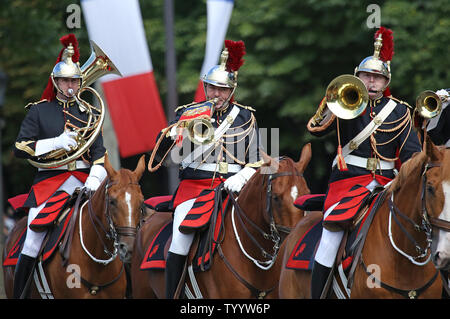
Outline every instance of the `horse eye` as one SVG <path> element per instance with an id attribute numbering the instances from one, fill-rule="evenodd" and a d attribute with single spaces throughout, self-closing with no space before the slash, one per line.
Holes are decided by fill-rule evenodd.
<path id="1" fill-rule="evenodd" d="M 115 198 L 110 198 L 109 201 L 109 205 L 115 207 L 117 207 L 117 199 Z"/>
<path id="2" fill-rule="evenodd" d="M 427 184 L 426 190 L 428 190 L 426 191 L 432 195 L 436 194 L 435 193 L 435 187 L 430 184 Z"/>

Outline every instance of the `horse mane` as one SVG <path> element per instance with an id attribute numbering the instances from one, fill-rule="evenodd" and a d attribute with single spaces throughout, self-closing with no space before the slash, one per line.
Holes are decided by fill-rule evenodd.
<path id="1" fill-rule="evenodd" d="M 402 165 L 400 169 L 399 173 L 394 179 L 389 189 L 393 192 L 399 190 L 403 184 L 404 185 L 411 176 L 418 176 L 421 174 L 414 174 L 414 170 L 422 170 L 425 164 L 428 159 L 428 157 L 425 151 L 414 153 L 412 157 L 404 163 Z"/>

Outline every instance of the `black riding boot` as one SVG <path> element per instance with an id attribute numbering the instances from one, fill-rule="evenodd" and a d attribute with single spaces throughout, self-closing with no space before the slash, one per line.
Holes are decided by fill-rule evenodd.
<path id="1" fill-rule="evenodd" d="M 19 299 L 23 293 L 24 298 L 28 298 L 28 291 L 23 292 L 25 288 L 30 289 L 26 285 L 28 279 L 31 275 L 34 268 L 36 258 L 31 257 L 20 253 L 18 260 L 15 270 L 14 274 L 13 293 L 13 298 Z"/>
<path id="2" fill-rule="evenodd" d="M 179 282 L 181 278 L 184 268 L 184 266 L 187 256 L 180 255 L 169 251 L 167 256 L 165 274 L 166 295 L 166 299 L 173 299 Z"/>
<path id="3" fill-rule="evenodd" d="M 325 266 L 324 266 L 316 261 L 314 261 L 314 263 L 311 278 L 311 298 L 314 299 L 320 299 L 320 297 L 324 288 L 329 275 L 331 270 L 332 269 Z"/>

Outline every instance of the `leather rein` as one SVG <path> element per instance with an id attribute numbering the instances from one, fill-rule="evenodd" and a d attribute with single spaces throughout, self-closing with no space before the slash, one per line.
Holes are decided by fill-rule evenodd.
<path id="1" fill-rule="evenodd" d="M 281 237 L 280 232 L 290 233 L 290 228 L 284 226 L 276 225 L 273 213 L 273 207 L 272 181 L 278 177 L 287 176 L 298 176 L 302 177 L 303 173 L 293 172 L 279 172 L 281 173 L 268 174 L 266 192 L 266 206 L 265 211 L 269 219 L 269 225 L 270 233 L 267 232 L 253 222 L 243 211 L 239 205 L 235 196 L 232 192 L 228 192 L 232 204 L 237 214 L 239 222 L 247 235 L 253 243 L 257 246 L 264 258 L 270 258 L 266 261 L 258 261 L 252 258 L 251 260 L 260 268 L 264 270 L 270 269 L 276 259 L 280 245 Z M 256 298 L 261 299 L 265 298 L 276 286 L 266 290 L 262 290 L 255 287 L 242 277 L 231 265 L 224 255 L 220 244 L 217 245 L 219 255 L 223 260 L 225 264 L 238 280 L 248 288 Z M 247 221 L 251 227 L 255 229 L 265 240 L 269 240 L 273 242 L 273 253 L 267 252 L 264 248 L 250 232 L 244 224 L 243 219 Z M 261 266 L 266 264 L 265 268 Z M 263 179 L 263 186 L 265 181 Z"/>
<path id="2" fill-rule="evenodd" d="M 103 212 L 107 220 L 108 226 L 108 230 L 94 211 L 92 205 L 92 198 L 93 192 L 90 192 L 88 202 L 88 212 L 91 223 L 97 235 L 97 237 L 102 244 L 104 253 L 110 257 L 108 260 L 100 260 L 94 257 L 85 249 L 86 252 L 93 261 L 104 264 L 105 266 L 116 258 L 119 244 L 119 236 L 130 236 L 135 237 L 138 229 L 127 226 L 116 226 L 113 221 L 110 211 L 110 197 L 108 192 L 109 188 L 117 183 L 108 181 L 110 180 L 108 179 L 105 186 L 105 204 Z M 101 285 L 91 283 L 80 276 L 81 281 L 89 290 L 92 295 L 96 295 L 101 290 L 115 283 L 122 276 L 124 269 L 124 262 L 117 276 L 113 280 Z M 104 238 L 113 242 L 113 250 L 111 251 L 105 241 Z M 137 185 L 140 187 L 139 183 L 128 183 L 132 185 Z M 98 226 L 105 236 L 101 236 Z M 82 235 L 80 232 L 80 240 L 82 241 Z M 81 214 L 80 216 L 80 223 L 81 221 Z"/>
<path id="3" fill-rule="evenodd" d="M 450 222 L 437 218 L 431 217 L 428 212 L 426 205 L 427 201 L 426 196 L 426 191 L 427 179 L 426 174 L 429 168 L 440 167 L 440 163 L 427 163 L 424 168 L 422 175 L 421 204 L 421 225 L 418 224 L 405 214 L 400 211 L 393 201 L 393 196 L 388 198 L 388 203 L 391 214 L 395 222 L 399 227 L 402 232 L 414 246 L 419 255 L 414 257 L 408 255 L 393 245 L 393 246 L 398 252 L 406 257 L 414 264 L 422 266 L 429 262 L 431 257 L 432 227 L 436 227 L 447 232 L 450 231 Z M 370 276 L 383 288 L 390 291 L 401 295 L 406 298 L 415 299 L 417 298 L 432 285 L 438 276 L 438 269 L 429 281 L 419 288 L 407 290 L 397 288 L 389 285 L 374 277 L 373 273 L 369 272 L 363 261 L 361 255 L 361 263 L 366 273 Z M 398 217 L 400 217 L 412 225 L 416 231 L 424 232 L 426 236 L 427 245 L 425 248 L 421 247 L 414 238 L 401 223 Z M 428 254 L 428 258 L 423 262 L 416 262 L 416 259 L 425 258 Z M 392 238 L 391 239 L 391 244 L 394 244 Z"/>

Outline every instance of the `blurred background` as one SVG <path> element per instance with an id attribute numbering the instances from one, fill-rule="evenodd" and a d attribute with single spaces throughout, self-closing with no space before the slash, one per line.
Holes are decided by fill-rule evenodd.
<path id="1" fill-rule="evenodd" d="M 338 75 L 351 74 L 362 59 L 373 54 L 373 37 L 376 30 L 377 14 L 381 25 L 393 30 L 395 54 L 391 63 L 392 72 L 391 91 L 394 96 L 413 105 L 418 94 L 427 89 L 435 91 L 449 86 L 450 7 L 447 0 L 422 1 L 418 0 L 391 1 L 315 0 L 235 0 L 225 38 L 244 41 L 246 46 L 245 64 L 240 69 L 238 87 L 234 96 L 238 102 L 255 108 L 259 128 L 279 128 L 279 154 L 298 160 L 302 145 L 312 142 L 313 156 L 305 175 L 312 193 L 325 192 L 331 162 L 336 146 L 336 137 L 332 135 L 314 139 L 306 130 L 306 123 L 315 112 L 329 82 Z M 6 199 L 28 191 L 36 169 L 26 161 L 14 158 L 12 149 L 22 120 L 26 114 L 25 105 L 39 100 L 61 47 L 59 38 L 69 32 L 77 35 L 81 55 L 80 62 L 86 61 L 90 54 L 88 30 L 85 21 L 85 13 L 81 12 L 81 23 L 74 28 L 67 26 L 71 11 L 67 13 L 67 7 L 74 4 L 82 7 L 78 0 L 1 0 L 0 5 L 0 125 L 1 131 L 0 214 L 4 217 L 12 213 Z M 193 102 L 205 54 L 207 23 L 207 0 L 159 1 L 141 1 L 139 3 L 154 76 L 165 113 L 169 121 L 176 106 Z M 171 193 L 173 186 L 169 185 L 168 167 L 162 167 L 157 173 L 146 172 L 141 181 L 144 198 Z M 141 154 L 123 157 L 116 151 L 113 140 L 108 151 L 114 158 L 114 166 L 134 169 Z M 168 67 L 174 67 L 175 80 L 168 78 Z M 169 48 L 176 64 L 167 64 Z M 168 90 L 175 85 L 175 98 Z M 146 125 L 152 126 L 152 117 L 148 117 Z M 151 148 L 144 153 L 148 162 Z M 173 50 L 168 46 L 173 38 Z M 9 224 L 6 220 L 3 225 L 6 229 Z M 173 23 L 166 19 L 172 15 Z"/>

